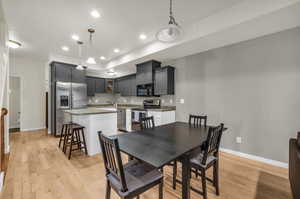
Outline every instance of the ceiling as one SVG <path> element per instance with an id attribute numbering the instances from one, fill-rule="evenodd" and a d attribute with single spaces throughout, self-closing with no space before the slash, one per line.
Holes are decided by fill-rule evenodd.
<path id="1" fill-rule="evenodd" d="M 69 0 L 53 0 L 49 1 L 31 0 L 22 1 L 18 0 L 2 0 L 4 14 L 10 30 L 10 38 L 22 42 L 22 48 L 16 50 L 15 55 L 25 57 L 32 57 L 46 60 L 63 58 L 77 63 L 78 49 L 75 42 L 71 38 L 71 34 L 78 34 L 81 40 L 86 44 L 83 50 L 85 57 L 91 55 L 97 58 L 98 65 L 89 67 L 91 71 L 103 76 L 105 71 L 109 68 L 113 68 L 123 74 L 134 72 L 134 64 L 144 59 L 153 58 L 164 60 L 173 59 L 217 47 L 222 46 L 300 25 L 300 20 L 296 20 L 299 4 L 299 0 L 178 0 L 174 0 L 174 10 L 176 19 L 185 30 L 185 36 L 183 40 L 173 44 L 164 44 L 156 42 L 154 38 L 155 32 L 168 23 L 168 0 L 83 0 L 79 1 Z M 92 49 L 88 49 L 88 34 L 87 29 L 92 26 L 96 30 Z M 97 9 L 101 13 L 101 18 L 95 19 L 90 16 L 90 10 Z M 148 40 L 142 41 L 138 38 L 141 33 L 147 34 Z M 68 46 L 71 51 L 65 52 L 61 50 L 61 46 Z M 120 48 L 120 53 L 114 53 L 113 48 Z M 105 56 L 108 60 L 100 61 L 99 56 Z M 248 32 L 242 30 L 252 27 Z"/>

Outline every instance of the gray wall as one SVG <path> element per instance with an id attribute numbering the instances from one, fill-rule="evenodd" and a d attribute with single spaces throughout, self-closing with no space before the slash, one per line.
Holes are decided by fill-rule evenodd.
<path id="1" fill-rule="evenodd" d="M 223 148 L 230 149 L 275 160 L 286 162 L 288 161 L 288 141 L 290 137 L 294 137 L 300 128 L 300 94 L 299 90 L 300 80 L 300 28 L 297 28 L 233 45 L 209 51 L 172 61 L 169 64 L 176 66 L 176 101 L 178 102 L 180 98 L 186 99 L 184 104 L 177 103 L 176 119 L 180 121 L 187 121 L 189 113 L 200 114 L 207 114 L 209 123 L 215 125 L 223 121 L 229 129 L 224 135 L 222 143 Z M 242 144 L 237 144 L 235 140 L 237 136 L 242 136 Z"/>

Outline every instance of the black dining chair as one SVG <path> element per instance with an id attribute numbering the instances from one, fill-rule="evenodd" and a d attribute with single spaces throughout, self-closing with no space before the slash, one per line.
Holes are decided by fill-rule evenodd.
<path id="1" fill-rule="evenodd" d="M 141 130 L 152 128 L 155 128 L 154 117 L 152 116 L 148 117 L 144 117 L 140 118 L 140 124 Z M 177 168 L 177 161 L 175 160 L 171 162 L 166 165 L 171 166 L 173 167 L 173 189 L 176 189 L 176 184 Z M 163 173 L 163 168 L 161 170 Z"/>
<path id="2" fill-rule="evenodd" d="M 191 127 L 198 128 L 203 127 L 207 127 L 207 115 L 194 115 L 190 114 L 189 117 L 189 124 Z M 193 154 L 198 154 L 202 152 L 203 152 L 203 148 L 206 146 L 204 145 L 199 148 L 195 149 L 193 152 Z M 199 171 L 195 169 L 192 169 L 192 172 L 195 173 L 196 177 L 196 179 L 199 175 Z"/>
<path id="3" fill-rule="evenodd" d="M 152 116 L 148 117 L 141 117 L 140 120 L 140 126 L 141 130 L 150 128 L 154 128 L 155 127 L 154 118 L 155 117 Z"/>
<path id="4" fill-rule="evenodd" d="M 210 127 L 209 130 L 207 139 L 205 147 L 203 153 L 197 154 L 196 156 L 192 157 L 190 161 L 191 165 L 191 168 L 193 168 L 200 171 L 202 184 L 202 192 L 198 190 L 191 186 L 191 190 L 195 191 L 195 192 L 200 194 L 203 195 L 204 199 L 207 199 L 207 195 L 206 180 L 212 182 L 216 190 L 216 195 L 219 195 L 219 149 L 224 125 L 222 122 L 219 126 L 215 127 Z M 213 179 L 209 179 L 206 175 L 206 170 L 212 167 L 213 165 Z"/>
<path id="5" fill-rule="evenodd" d="M 153 187 L 159 184 L 159 199 L 163 199 L 163 176 L 161 172 L 156 168 L 146 163 L 136 160 L 130 161 L 123 166 L 121 156 L 118 140 L 115 138 L 110 138 L 103 135 L 100 130 L 98 133 L 106 172 L 107 185 L 106 186 L 106 194 L 105 198 L 109 199 L 111 194 L 111 188 L 113 188 L 120 198 L 127 199 L 131 199 L 135 197 L 139 198 L 139 195 L 143 193 Z"/>
<path id="6" fill-rule="evenodd" d="M 190 114 L 189 117 L 189 125 L 195 127 L 199 127 L 203 126 L 206 127 L 207 125 L 207 115 L 202 116 L 198 115 L 194 115 Z"/>
<path id="7" fill-rule="evenodd" d="M 199 195 L 203 195 L 204 199 L 207 199 L 207 195 L 206 180 L 212 182 L 216 190 L 216 194 L 219 195 L 219 149 L 224 125 L 222 122 L 219 126 L 215 127 L 209 127 L 209 131 L 208 134 L 207 139 L 202 152 L 197 154 L 193 153 L 192 152 L 190 161 L 191 165 L 191 172 L 192 172 L 194 168 L 197 172 L 197 174 L 199 170 L 200 172 L 202 184 L 202 192 L 198 190 L 191 186 L 190 189 L 195 192 L 201 194 Z M 206 170 L 212 167 L 213 165 L 213 179 L 206 177 Z M 183 183 L 181 181 L 177 180 L 175 182 L 175 189 L 176 187 L 176 182 L 181 183 Z"/>

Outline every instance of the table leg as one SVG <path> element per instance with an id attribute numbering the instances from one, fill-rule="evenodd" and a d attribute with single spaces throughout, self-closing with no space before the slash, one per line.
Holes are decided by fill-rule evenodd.
<path id="1" fill-rule="evenodd" d="M 182 199 L 190 199 L 190 159 L 188 154 L 182 157 Z"/>

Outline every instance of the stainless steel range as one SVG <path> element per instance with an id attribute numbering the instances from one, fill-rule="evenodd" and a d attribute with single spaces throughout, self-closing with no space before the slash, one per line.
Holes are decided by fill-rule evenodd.
<path id="1" fill-rule="evenodd" d="M 140 108 L 136 108 L 132 110 L 133 115 L 132 116 L 132 122 L 139 122 L 141 117 L 148 117 L 147 110 L 152 109 L 157 109 L 161 108 L 161 100 L 159 99 L 148 99 L 143 101 L 143 107 Z"/>
<path id="2" fill-rule="evenodd" d="M 71 118 L 66 118 L 63 111 L 66 110 L 81 108 L 86 108 L 87 106 L 87 86 L 88 85 L 79 83 L 61 82 L 56 82 L 54 91 L 53 96 L 53 100 L 51 106 L 52 110 L 54 114 L 51 121 L 51 125 L 53 132 L 55 136 L 59 136 L 61 133 L 62 124 L 71 121 Z"/>

